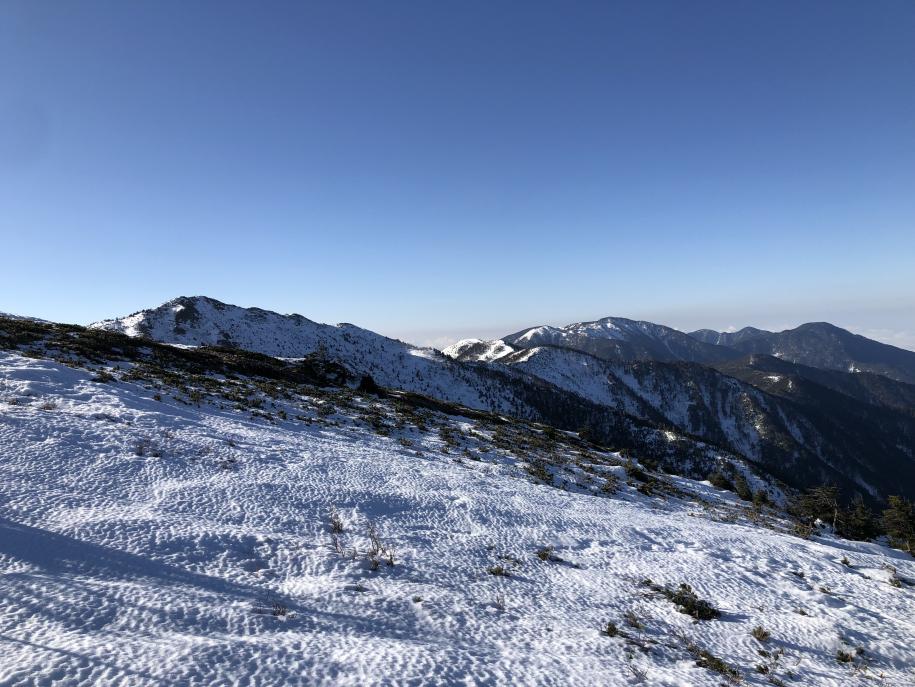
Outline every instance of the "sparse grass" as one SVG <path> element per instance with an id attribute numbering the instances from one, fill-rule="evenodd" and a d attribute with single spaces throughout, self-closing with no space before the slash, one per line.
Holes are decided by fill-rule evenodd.
<path id="1" fill-rule="evenodd" d="M 627 459 L 624 465 L 624 469 L 628 477 L 644 482 L 649 480 L 650 476 L 638 466 L 635 462 L 630 459 Z"/>
<path id="2" fill-rule="evenodd" d="M 499 564 L 488 567 L 487 571 L 490 575 L 502 577 L 510 577 L 510 573 L 508 569 Z"/>
<path id="3" fill-rule="evenodd" d="M 647 671 L 634 663 L 635 655 L 631 650 L 627 650 L 625 656 L 628 668 L 634 679 L 637 683 L 643 683 L 647 678 Z"/>
<path id="4" fill-rule="evenodd" d="M 369 520 L 366 527 L 366 531 L 370 544 L 370 548 L 367 554 L 368 559 L 372 570 L 377 570 L 380 564 L 379 558 L 383 560 L 389 567 L 393 567 L 396 563 L 395 554 L 395 547 L 382 541 L 376 527 L 375 523 Z"/>
<path id="5" fill-rule="evenodd" d="M 784 656 L 784 649 L 780 648 L 774 651 L 760 650 L 757 653 L 767 661 L 755 665 L 756 672 L 766 676 L 769 683 L 778 687 L 783 687 L 785 683 L 777 676 L 781 668 L 781 661 Z M 788 674 L 790 677 L 790 670 Z"/>
<path id="6" fill-rule="evenodd" d="M 764 643 L 768 641 L 771 637 L 771 633 L 764 628 L 760 624 L 759 626 L 754 627 L 751 633 L 754 638 L 759 642 Z"/>
<path id="7" fill-rule="evenodd" d="M 98 371 L 92 381 L 98 383 L 108 383 L 114 381 L 115 379 L 114 375 L 103 369 Z"/>
<path id="8" fill-rule="evenodd" d="M 814 525 L 802 522 L 796 522 L 794 525 L 793 531 L 795 535 L 803 539 L 810 539 L 814 531 Z"/>
<path id="9" fill-rule="evenodd" d="M 689 644 L 687 650 L 695 657 L 697 666 L 708 669 L 721 675 L 730 682 L 734 683 L 740 681 L 740 674 L 738 670 L 729 665 L 721 659 L 705 649 L 700 648 L 694 644 Z"/>
<path id="10" fill-rule="evenodd" d="M 679 612 L 689 615 L 699 620 L 710 620 L 719 618 L 721 614 L 711 603 L 698 597 L 689 584 L 681 583 L 675 590 L 665 586 L 653 584 L 650 580 L 646 580 L 643 584 L 660 594 L 676 605 Z"/>
<path id="11" fill-rule="evenodd" d="M 854 654 L 848 651 L 842 649 L 838 649 L 836 655 L 836 659 L 838 662 L 848 664 L 854 662 Z"/>
<path id="12" fill-rule="evenodd" d="M 332 507 L 329 514 L 329 523 L 330 531 L 335 534 L 340 534 L 344 532 L 345 528 L 343 521 L 335 507 Z"/>
<path id="13" fill-rule="evenodd" d="M 538 549 L 535 554 L 541 561 L 553 561 L 558 559 L 554 555 L 554 546 L 546 546 Z"/>
<path id="14" fill-rule="evenodd" d="M 617 625 L 612 621 L 607 622 L 607 623 L 602 631 L 603 634 L 609 637 L 615 637 L 619 635 L 620 631 Z"/>
<path id="15" fill-rule="evenodd" d="M 634 611 L 630 610 L 624 614 L 624 621 L 626 625 L 632 628 L 637 630 L 641 630 L 645 628 L 644 624 L 637 614 Z"/>
<path id="16" fill-rule="evenodd" d="M 526 467 L 527 472 L 536 479 L 547 484 L 552 484 L 553 479 L 552 475 L 548 469 L 544 460 L 536 459 L 529 462 Z"/>
<path id="17" fill-rule="evenodd" d="M 606 475 L 603 485 L 601 487 L 601 492 L 610 495 L 617 493 L 619 489 L 619 479 L 613 475 Z"/>

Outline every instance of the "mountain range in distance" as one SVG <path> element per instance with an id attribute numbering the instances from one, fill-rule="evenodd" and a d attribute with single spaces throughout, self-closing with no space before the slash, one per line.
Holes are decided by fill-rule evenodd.
<path id="1" fill-rule="evenodd" d="M 257 308 L 242 308 L 200 296 L 178 298 L 157 307 L 93 324 L 89 327 L 172 344 L 239 348 L 286 359 L 323 355 L 343 365 L 356 379 L 367 376 L 382 387 L 416 393 L 472 408 L 536 421 L 567 430 L 586 430 L 601 443 L 630 449 L 669 468 L 699 476 L 721 459 L 745 461 L 758 471 L 799 489 L 825 482 L 837 484 L 848 499 L 857 493 L 876 503 L 895 493 L 915 498 L 915 353 L 868 339 L 826 323 L 811 323 L 777 333 L 749 327 L 736 332 L 699 331 L 687 333 L 659 324 L 614 317 L 559 327 L 535 326 L 492 341 L 462 340 L 442 350 L 417 347 L 350 324 L 324 325 L 298 315 L 284 315 Z"/>

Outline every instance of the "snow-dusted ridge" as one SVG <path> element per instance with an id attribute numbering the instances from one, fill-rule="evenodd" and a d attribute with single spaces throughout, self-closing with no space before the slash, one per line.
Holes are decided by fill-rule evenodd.
<path id="1" fill-rule="evenodd" d="M 70 366 L 32 353 L 0 351 L 0 685 L 116 685 L 564 685 L 720 685 L 734 670 L 747 685 L 791 684 L 834 687 L 857 684 L 909 685 L 915 675 L 915 560 L 883 546 L 824 537 L 800 540 L 775 510 L 752 516 L 732 495 L 680 477 L 656 475 L 635 463 L 628 474 L 621 456 L 589 448 L 572 436 L 531 426 L 410 409 L 397 401 L 333 389 L 224 377 L 183 377 L 188 388 L 171 387 L 173 377 L 121 362 L 101 367 L 65 356 Z M 693 621 L 653 588 L 686 583 L 722 613 L 718 620 Z M 772 633 L 764 643 L 750 635 L 757 625 Z"/>
<path id="2" fill-rule="evenodd" d="M 490 408 L 494 397 L 504 398 L 493 409 L 508 411 L 512 406 L 511 394 L 487 377 L 455 362 L 434 349 L 417 347 L 350 324 L 327 325 L 315 322 L 300 315 L 284 315 L 257 308 L 241 308 L 204 296 L 176 298 L 154 309 L 146 310 L 121 318 L 94 323 L 91 327 L 167 343 L 196 346 L 207 345 L 230 346 L 283 358 L 298 358 L 317 353 L 341 362 L 357 374 L 371 376 L 378 384 L 390 388 L 404 389 L 476 408 Z"/>
<path id="3" fill-rule="evenodd" d="M 728 347 L 705 342 L 673 328 L 649 322 L 617 317 L 606 317 L 595 321 L 570 324 L 562 327 L 538 326 L 505 336 L 501 340 L 508 345 L 522 347 L 555 346 L 577 350 L 610 360 L 635 360 L 642 359 L 665 360 L 679 360 L 708 363 L 733 359 L 740 355 Z"/>

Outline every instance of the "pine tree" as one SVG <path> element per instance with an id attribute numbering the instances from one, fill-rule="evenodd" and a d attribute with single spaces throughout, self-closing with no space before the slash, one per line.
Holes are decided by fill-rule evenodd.
<path id="1" fill-rule="evenodd" d="M 715 470 L 708 475 L 707 480 L 715 487 L 722 490 L 734 491 L 734 485 L 723 472 L 719 470 Z"/>
<path id="2" fill-rule="evenodd" d="M 740 498 L 745 501 L 749 501 L 753 500 L 753 493 L 746 479 L 743 474 L 738 474 L 734 481 L 734 487 L 735 491 Z"/>
<path id="3" fill-rule="evenodd" d="M 839 492 L 837 487 L 833 485 L 823 485 L 810 489 L 793 504 L 793 510 L 800 519 L 808 521 L 820 520 L 831 524 L 834 530 L 838 529 L 840 522 L 841 507 L 839 501 Z"/>
<path id="4" fill-rule="evenodd" d="M 883 526 L 890 539 L 892 545 L 912 553 L 915 549 L 915 504 L 905 498 L 893 495 L 889 497 L 888 506 L 883 512 L 882 519 Z"/>
<path id="5" fill-rule="evenodd" d="M 877 535 L 877 523 L 873 512 L 865 502 L 861 494 L 856 494 L 849 509 L 843 514 L 840 534 L 846 538 L 863 541 L 871 539 Z"/>

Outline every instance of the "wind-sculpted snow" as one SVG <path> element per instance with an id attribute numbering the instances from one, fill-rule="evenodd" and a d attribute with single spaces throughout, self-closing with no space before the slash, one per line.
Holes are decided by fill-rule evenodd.
<path id="1" fill-rule="evenodd" d="M 728 677 L 696 664 L 704 650 L 741 674 L 745 684 L 771 684 L 756 668 L 785 651 L 771 675 L 788 684 L 843 687 L 856 684 L 911 685 L 915 674 L 915 563 L 907 555 L 873 544 L 790 536 L 774 513 L 753 525 L 731 496 L 685 479 L 669 478 L 688 497 L 645 495 L 623 482 L 617 494 L 546 485 L 518 467 L 528 449 L 513 460 L 505 450 L 481 452 L 472 461 L 461 447 L 482 431 L 469 420 L 440 418 L 443 429 L 390 426 L 380 435 L 340 411 L 319 421 L 296 418 L 295 398 L 278 397 L 269 417 L 206 400 L 198 406 L 178 402 L 179 394 L 124 381 L 98 382 L 91 372 L 3 351 L 0 355 L 0 685 L 589 685 L 719 685 Z M 722 613 L 718 620 L 694 621 L 652 588 L 686 583 Z M 757 624 L 772 633 L 765 645 L 750 635 Z M 372 533 L 386 553 L 371 565 Z M 602 633 L 610 620 L 622 631 L 614 638 Z M 623 469 L 601 467 L 623 480 Z M 838 651 L 848 652 L 850 663 L 837 661 Z M 625 623 L 629 611 L 642 628 Z M 509 576 L 490 574 L 499 565 Z"/>

